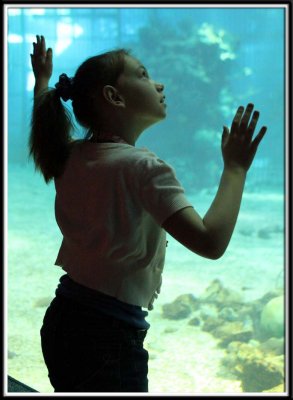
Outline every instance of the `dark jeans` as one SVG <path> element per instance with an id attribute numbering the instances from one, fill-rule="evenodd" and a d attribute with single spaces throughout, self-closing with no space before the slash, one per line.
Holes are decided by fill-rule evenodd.
<path id="1" fill-rule="evenodd" d="M 148 353 L 143 347 L 143 342 L 147 331 L 134 328 L 124 322 L 96 311 L 78 303 L 60 296 L 56 296 L 46 311 L 41 332 L 41 342 L 44 359 L 48 369 L 50 381 L 56 392 L 148 392 Z"/>

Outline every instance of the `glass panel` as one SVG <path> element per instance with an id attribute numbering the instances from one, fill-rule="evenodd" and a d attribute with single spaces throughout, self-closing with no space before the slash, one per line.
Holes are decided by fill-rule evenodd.
<path id="1" fill-rule="evenodd" d="M 203 218 L 216 194 L 223 167 L 221 152 L 222 126 L 230 126 L 237 107 L 252 102 L 260 113 L 259 127 L 268 125 L 268 132 L 261 144 L 247 177 L 239 217 L 230 243 L 224 255 L 219 260 L 211 260 L 194 254 L 169 235 L 161 292 L 147 318 L 151 326 L 144 344 L 149 353 L 149 391 L 153 393 L 204 394 L 217 393 L 284 392 L 284 349 L 285 191 L 285 37 L 285 9 L 281 7 L 189 7 L 183 8 L 73 8 L 14 8 L 8 11 L 7 62 L 8 80 L 8 166 L 8 227 L 6 241 L 8 261 L 7 270 L 8 312 L 7 343 L 8 357 L 7 368 L 8 374 L 42 393 L 53 393 L 41 352 L 39 333 L 45 311 L 54 296 L 57 284 L 64 271 L 54 266 L 62 237 L 55 220 L 54 209 L 55 191 L 54 184 L 46 185 L 28 158 L 28 143 L 33 96 L 33 79 L 29 56 L 36 34 L 44 34 L 48 47 L 53 47 L 54 67 L 50 84 L 53 88 L 61 72 L 73 76 L 78 66 L 86 59 L 101 52 L 120 47 L 132 49 L 133 55 L 143 62 L 153 79 L 165 85 L 167 117 L 162 123 L 154 125 L 139 137 L 136 146 L 148 148 L 173 167 L 187 198 Z M 82 137 L 83 131 L 77 124 L 76 137 Z M 69 101 L 66 106 L 73 112 Z"/>

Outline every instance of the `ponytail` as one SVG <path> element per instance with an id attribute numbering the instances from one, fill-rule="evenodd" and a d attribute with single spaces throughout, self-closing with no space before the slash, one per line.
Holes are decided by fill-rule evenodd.
<path id="1" fill-rule="evenodd" d="M 61 175 L 64 169 L 66 161 L 69 155 L 72 139 L 70 133 L 73 127 L 69 111 L 63 106 L 57 89 L 49 89 L 35 97 L 31 121 L 31 128 L 29 142 L 29 154 L 33 159 L 35 164 L 35 168 L 41 172 L 44 178 L 47 184 L 53 179 Z"/>
<path id="2" fill-rule="evenodd" d="M 117 49 L 89 58 L 79 66 L 74 77 L 70 78 L 65 74 L 59 75 L 59 81 L 55 86 L 56 89 L 49 89 L 43 92 L 34 99 L 34 104 L 31 122 L 31 129 L 29 143 L 29 154 L 33 158 L 36 169 L 40 171 L 44 177 L 46 183 L 55 178 L 59 177 L 64 170 L 66 162 L 68 158 L 73 141 L 70 134 L 73 127 L 71 120 L 71 114 L 63 105 L 60 99 L 61 97 L 63 101 L 72 100 L 72 106 L 74 115 L 76 120 L 81 126 L 87 130 L 86 140 L 90 137 L 97 121 L 103 119 L 101 104 L 103 100 L 102 91 L 103 86 L 109 84 L 113 86 L 124 69 L 125 63 L 125 56 L 130 54 L 129 50 L 121 49 Z"/>

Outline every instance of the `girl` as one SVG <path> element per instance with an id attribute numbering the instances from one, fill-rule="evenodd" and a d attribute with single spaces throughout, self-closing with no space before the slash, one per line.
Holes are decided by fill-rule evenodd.
<path id="1" fill-rule="evenodd" d="M 224 168 L 216 196 L 204 218 L 200 217 L 186 197 L 171 167 L 146 148 L 136 148 L 134 144 L 143 131 L 166 117 L 166 108 L 163 84 L 153 81 L 142 64 L 123 48 L 90 58 L 80 65 L 72 79 L 63 73 L 53 89 L 47 89 L 52 72 L 52 49 L 46 50 L 45 38 L 38 35 L 31 58 L 35 78 L 34 101 L 30 139 L 30 153 L 47 183 L 54 178 L 56 190 L 55 214 L 57 222 L 63 235 L 63 240 L 55 263 L 65 271 L 56 290 L 56 295 L 46 312 L 41 330 L 42 349 L 50 380 L 56 392 L 148 392 L 148 352 L 142 347 L 149 325 L 145 319 L 148 313 L 143 308 L 151 310 L 160 290 L 166 243 L 166 231 L 191 251 L 207 258 L 217 259 L 223 255 L 229 243 L 238 215 L 246 174 L 254 158 L 258 146 L 266 131 L 264 126 L 252 141 L 259 115 L 252 104 L 238 108 L 230 129 L 224 127 L 221 146 Z M 70 133 L 72 127 L 69 114 L 61 101 L 71 100 L 75 119 L 88 131 L 84 140 L 72 140 Z"/>

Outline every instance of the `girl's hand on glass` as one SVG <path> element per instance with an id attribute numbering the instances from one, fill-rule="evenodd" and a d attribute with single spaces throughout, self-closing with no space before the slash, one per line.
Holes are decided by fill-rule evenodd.
<path id="1" fill-rule="evenodd" d="M 33 42 L 33 54 L 30 54 L 31 58 L 31 62 L 34 74 L 36 81 L 44 81 L 48 82 L 52 74 L 53 67 L 52 60 L 53 55 L 51 47 L 46 50 L 46 44 L 44 36 L 36 35 L 37 43 Z"/>
<path id="2" fill-rule="evenodd" d="M 263 126 L 260 130 L 256 137 L 252 140 L 253 135 L 259 118 L 259 111 L 254 111 L 251 119 L 251 115 L 254 107 L 251 103 L 247 105 L 245 111 L 243 106 L 239 107 L 232 122 L 231 131 L 225 125 L 222 137 L 222 145 L 221 145 L 224 164 L 225 168 L 236 169 L 242 169 L 246 171 L 249 169 L 256 153 L 259 144 L 266 132 L 267 127 Z"/>

